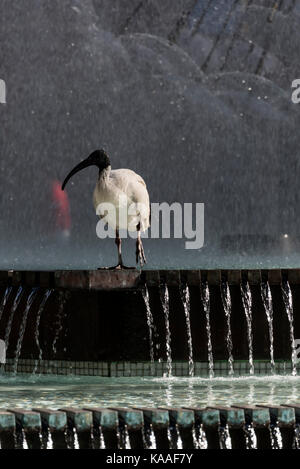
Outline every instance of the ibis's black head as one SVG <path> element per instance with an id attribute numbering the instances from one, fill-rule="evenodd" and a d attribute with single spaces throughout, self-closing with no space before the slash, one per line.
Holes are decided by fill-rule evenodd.
<path id="1" fill-rule="evenodd" d="M 63 191 L 65 187 L 70 178 L 75 174 L 83 169 L 93 165 L 98 167 L 100 173 L 109 166 L 110 166 L 110 161 L 108 156 L 105 151 L 103 149 L 99 150 L 96 150 L 93 152 L 84 160 L 72 169 L 70 173 L 67 175 L 62 185 L 62 189 Z"/>

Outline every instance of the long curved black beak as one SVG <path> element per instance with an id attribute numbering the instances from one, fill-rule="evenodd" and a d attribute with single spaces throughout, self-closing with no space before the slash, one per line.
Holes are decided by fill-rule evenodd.
<path id="1" fill-rule="evenodd" d="M 78 172 L 90 166 L 95 165 L 95 162 L 88 157 L 88 158 L 84 160 L 74 167 L 69 173 L 66 177 L 62 185 L 61 189 L 64 190 L 65 187 L 70 178 Z"/>

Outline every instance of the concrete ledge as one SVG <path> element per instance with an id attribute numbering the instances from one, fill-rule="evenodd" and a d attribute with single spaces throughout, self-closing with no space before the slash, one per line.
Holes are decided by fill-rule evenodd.
<path id="1" fill-rule="evenodd" d="M 143 412 L 144 419 L 145 423 L 151 424 L 155 428 L 168 428 L 170 423 L 169 418 L 169 412 L 161 409 L 145 408 L 134 407 L 135 410 L 138 410 Z"/>
<path id="2" fill-rule="evenodd" d="M 237 405 L 234 407 L 238 408 L 243 409 L 245 416 L 245 420 L 246 424 L 251 425 L 255 428 L 265 428 L 269 426 L 270 424 L 270 416 L 269 409 L 261 407 L 244 405 Z"/>
<path id="3" fill-rule="evenodd" d="M 33 411 L 38 412 L 41 416 L 42 427 L 43 427 L 50 430 L 51 431 L 63 431 L 66 429 L 67 425 L 67 416 L 65 412 L 60 411 L 56 410 L 52 410 L 40 408 L 34 408 Z"/>
<path id="4" fill-rule="evenodd" d="M 105 408 L 90 408 L 88 407 L 83 409 L 90 412 L 92 412 L 93 416 L 93 425 L 97 427 L 101 426 L 104 429 L 115 430 L 118 426 L 118 415 L 117 411 Z"/>
<path id="5" fill-rule="evenodd" d="M 16 422 L 14 413 L 3 410 L 0 410 L 0 432 L 12 431 L 14 430 L 16 426 Z"/>
<path id="6" fill-rule="evenodd" d="M 48 429 L 52 429 L 54 437 L 61 436 L 61 441 L 56 441 L 56 448 L 66 448 L 66 435 L 64 431 L 67 418 L 69 431 L 74 428 L 78 431 L 79 449 L 100 449 L 93 446 L 91 435 L 92 430 L 97 431 L 101 427 L 105 435 L 106 449 L 118 449 L 117 435 L 127 426 L 132 449 L 143 449 L 145 442 L 142 435 L 152 425 L 155 435 L 159 440 L 160 449 L 174 449 L 173 443 L 178 443 L 178 430 L 182 439 L 184 449 L 190 449 L 194 448 L 193 432 L 201 427 L 205 431 L 208 449 L 220 449 L 220 430 L 227 424 L 233 448 L 241 449 L 245 447 L 246 439 L 245 424 L 252 426 L 257 434 L 257 449 L 271 449 L 270 430 L 273 426 L 278 426 L 282 437 L 282 449 L 289 449 L 293 447 L 295 435 L 295 416 L 298 420 L 300 407 L 298 403 L 278 406 L 267 405 L 257 406 L 252 406 L 240 404 L 232 407 L 218 406 L 207 408 L 105 408 L 98 407 L 88 409 L 66 408 L 56 410 L 36 408 L 32 410 L 14 409 L 0 411 L 0 439 L 2 449 L 12 449 L 20 447 L 14 437 L 16 431 L 20 438 L 24 429 L 29 447 L 33 449 L 42 449 L 41 424 Z M 172 443 L 166 436 L 169 430 L 172 437 Z"/>
<path id="7" fill-rule="evenodd" d="M 45 288 L 79 289 L 88 290 L 108 290 L 137 289 L 144 285 L 145 281 L 149 287 L 158 286 L 162 283 L 167 283 L 168 286 L 179 286 L 181 282 L 185 282 L 191 286 L 195 286 L 200 285 L 201 281 L 206 281 L 211 285 L 219 285 L 222 280 L 227 280 L 229 285 L 238 285 L 242 279 L 247 280 L 250 285 L 257 285 L 261 283 L 262 279 L 266 280 L 272 285 L 280 285 L 283 278 L 287 279 L 291 285 L 300 285 L 300 269 L 240 270 L 241 269 L 220 270 L 216 269 L 208 270 L 195 269 L 187 270 L 147 270 L 141 271 L 136 269 L 128 270 L 72 270 L 50 271 L 0 271 L 0 287 L 11 285 L 16 286 L 20 285 L 27 286 L 38 286 Z"/>
<path id="8" fill-rule="evenodd" d="M 67 416 L 67 420 L 69 427 L 74 427 L 78 432 L 89 431 L 91 430 L 93 423 L 93 421 L 92 412 L 84 410 L 85 409 L 69 408 L 61 408 L 60 411 L 65 412 Z"/>
<path id="9" fill-rule="evenodd" d="M 139 430 L 143 427 L 144 421 L 143 416 L 143 412 L 140 411 L 135 409 L 127 408 L 111 408 L 111 410 L 113 410 L 117 412 L 119 417 L 119 423 L 122 425 L 126 425 L 128 429 L 133 430 Z"/>
<path id="10" fill-rule="evenodd" d="M 16 408 L 11 408 L 13 409 L 8 409 L 8 412 L 14 413 L 16 421 L 16 425 L 19 426 L 26 431 L 40 431 L 41 429 L 41 417 L 39 413 L 32 410 L 27 410 Z"/>
<path id="11" fill-rule="evenodd" d="M 194 411 L 186 408 L 168 408 L 160 407 L 158 408 L 164 411 L 168 411 L 171 425 L 178 425 L 179 427 L 188 428 L 192 427 L 195 421 L 194 416 Z"/>

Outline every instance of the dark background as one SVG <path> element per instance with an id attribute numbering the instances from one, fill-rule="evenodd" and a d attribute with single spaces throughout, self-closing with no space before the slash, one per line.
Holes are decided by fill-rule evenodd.
<path id="1" fill-rule="evenodd" d="M 183 241 L 161 240 L 144 240 L 150 267 L 248 267 L 297 266 L 299 262 L 299 118 L 300 106 L 291 102 L 291 82 L 299 77 L 300 3 L 290 0 L 0 0 L 0 76 L 7 84 L 7 105 L 0 105 L 0 268 L 91 268 L 115 262 L 114 241 L 97 239 L 95 231 L 97 221 L 91 199 L 97 173 L 91 168 L 74 178 L 68 189 L 72 221 L 69 237 L 64 236 L 57 224 L 57 205 L 51 192 L 54 180 L 61 181 L 69 170 L 95 148 L 104 147 L 110 155 L 113 168 L 128 167 L 140 173 L 146 180 L 152 202 L 205 202 L 205 247 L 199 251 L 185 251 Z M 132 240 L 125 243 L 125 262 L 134 263 L 134 244 Z"/>

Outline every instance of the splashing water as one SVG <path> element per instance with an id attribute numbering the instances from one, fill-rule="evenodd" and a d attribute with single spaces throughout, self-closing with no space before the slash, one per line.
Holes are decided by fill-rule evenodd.
<path id="1" fill-rule="evenodd" d="M 63 322 L 65 315 L 65 305 L 68 298 L 68 292 L 63 291 L 59 291 L 58 300 L 59 305 L 58 308 L 57 319 L 56 323 L 57 327 L 55 333 L 54 340 L 53 338 L 52 349 L 55 356 L 57 352 L 57 350 L 56 345 L 63 327 Z"/>
<path id="2" fill-rule="evenodd" d="M 209 377 L 211 380 L 214 376 L 214 368 L 213 355 L 211 335 L 210 320 L 210 294 L 209 289 L 208 282 L 204 282 L 202 285 L 201 293 L 202 302 L 205 315 L 206 319 L 207 344 L 208 352 L 208 357 Z"/>
<path id="3" fill-rule="evenodd" d="M 53 441 L 51 431 L 48 429 L 42 433 L 42 449 L 54 449 L 53 446 Z"/>
<path id="4" fill-rule="evenodd" d="M 189 376 L 192 377 L 194 376 L 194 370 L 193 353 L 192 336 L 191 332 L 190 313 L 190 296 L 189 289 L 188 285 L 185 285 L 181 287 L 181 296 L 184 309 L 186 324 L 187 339 L 189 356 L 188 360 L 189 364 Z"/>
<path id="5" fill-rule="evenodd" d="M 131 449 L 129 434 L 127 425 L 125 424 L 120 430 L 120 449 Z"/>
<path id="6" fill-rule="evenodd" d="M 261 294 L 267 319 L 269 330 L 270 353 L 271 374 L 275 374 L 274 348 L 273 324 L 273 309 L 272 296 L 269 284 L 268 282 L 263 282 L 261 285 Z"/>
<path id="7" fill-rule="evenodd" d="M 204 432 L 203 427 L 201 423 L 196 429 L 195 428 L 196 434 L 197 446 L 194 446 L 198 449 L 208 449 L 208 443 L 205 431 Z"/>
<path id="8" fill-rule="evenodd" d="M 228 355 L 229 372 L 229 376 L 234 376 L 233 361 L 234 363 L 232 352 L 233 345 L 232 343 L 231 322 L 230 324 L 231 318 L 231 300 L 230 291 L 229 287 L 228 282 L 221 282 L 221 294 L 223 306 L 226 318 L 227 324 L 227 329 L 226 340 Z"/>
<path id="9" fill-rule="evenodd" d="M 248 349 L 249 353 L 249 371 L 250 375 L 254 374 L 253 351 L 253 346 L 252 323 L 252 297 L 250 288 L 248 282 L 241 285 L 241 289 L 242 301 L 245 314 L 246 317 L 247 327 Z"/>
<path id="10" fill-rule="evenodd" d="M 6 350 L 8 349 L 9 343 L 10 334 L 13 320 L 15 312 L 17 309 L 19 305 L 23 295 L 23 287 L 20 286 L 17 291 L 9 316 L 5 332 L 5 339 Z"/>
<path id="11" fill-rule="evenodd" d="M 223 427 L 220 427 L 219 433 L 220 447 L 222 449 L 232 449 L 232 444 L 228 425 L 227 425 Z"/>
<path id="12" fill-rule="evenodd" d="M 150 306 L 149 292 L 147 286 L 146 284 L 142 290 L 142 294 L 144 301 L 146 309 L 147 323 L 148 327 L 149 339 L 150 354 L 151 368 L 151 373 L 154 374 L 154 346 L 153 342 L 154 322 L 153 317 Z"/>
<path id="13" fill-rule="evenodd" d="M 104 437 L 101 425 L 99 428 L 99 449 L 106 449 Z"/>
<path id="14" fill-rule="evenodd" d="M 24 449 L 28 450 L 28 444 L 25 431 L 23 430 L 25 429 L 20 429 L 22 430 L 17 431 L 16 440 L 16 449 Z"/>
<path id="15" fill-rule="evenodd" d="M 156 440 L 152 424 L 148 425 L 150 426 L 145 427 L 144 432 L 143 438 L 144 440 L 144 447 L 147 449 L 156 449 Z"/>
<path id="16" fill-rule="evenodd" d="M 257 439 L 256 434 L 254 428 L 252 424 L 245 424 L 244 430 L 245 434 L 246 444 L 246 449 L 257 449 Z"/>
<path id="17" fill-rule="evenodd" d="M 39 307 L 36 320 L 35 333 L 35 341 L 39 352 L 38 359 L 35 360 L 35 366 L 34 364 L 33 374 L 35 374 L 37 370 L 38 364 L 39 363 L 41 362 L 42 358 L 42 350 L 40 346 L 39 337 L 39 327 L 42 313 L 44 309 L 48 299 L 54 290 L 50 289 L 46 290 L 46 291 L 44 296 Z"/>
<path id="18" fill-rule="evenodd" d="M 170 444 L 170 449 L 183 449 L 183 445 L 182 440 L 179 429 L 177 424 L 173 425 L 170 425 L 169 429 L 170 431 L 170 440 L 169 438 Z"/>
<path id="19" fill-rule="evenodd" d="M 33 288 L 28 297 L 25 310 L 19 331 L 19 335 L 17 343 L 15 356 L 13 368 L 13 373 L 16 374 L 17 370 L 18 362 L 21 351 L 24 336 L 27 322 L 28 314 L 33 303 L 38 293 L 39 289 L 37 288 Z"/>
<path id="20" fill-rule="evenodd" d="M 270 427 L 271 449 L 282 449 L 283 445 L 282 440 L 282 436 L 280 430 L 280 429 L 277 424 L 271 424 Z"/>
<path id="21" fill-rule="evenodd" d="M 66 436 L 67 448 L 70 449 L 80 449 L 80 447 L 78 435 L 77 431 L 75 427 L 73 427 L 67 429 Z"/>
<path id="22" fill-rule="evenodd" d="M 166 344 L 167 366 L 167 377 L 171 377 L 172 375 L 172 368 L 171 345 L 171 336 L 169 318 L 169 293 L 168 288 L 166 284 L 165 283 L 162 287 L 161 285 L 160 294 L 161 300 L 165 319 L 166 337 Z"/>
<path id="23" fill-rule="evenodd" d="M 12 287 L 7 287 L 4 294 L 0 307 L 0 323 L 6 305 L 11 293 L 13 289 Z"/>
<path id="24" fill-rule="evenodd" d="M 289 322 L 290 330 L 290 338 L 291 346 L 292 354 L 291 352 L 292 370 L 292 375 L 295 376 L 297 375 L 297 355 L 295 342 L 294 337 L 293 314 L 293 306 L 292 293 L 288 281 L 286 281 L 282 283 L 282 289 L 283 299 L 285 307 Z"/>

